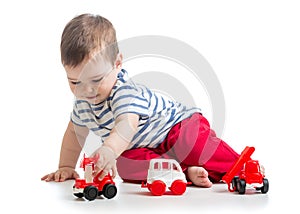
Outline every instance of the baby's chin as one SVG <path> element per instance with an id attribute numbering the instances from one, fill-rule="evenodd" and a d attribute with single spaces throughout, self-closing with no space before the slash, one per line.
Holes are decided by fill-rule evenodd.
<path id="1" fill-rule="evenodd" d="M 92 105 L 96 105 L 100 104 L 106 100 L 100 99 L 95 99 L 91 100 L 89 99 L 85 99 L 88 103 Z"/>
<path id="2" fill-rule="evenodd" d="M 79 96 L 75 98 L 78 100 L 82 100 L 87 102 L 92 105 L 97 105 L 105 101 L 107 98 L 100 97 L 102 96 L 98 94 L 98 95 L 91 97 L 83 97 Z"/>

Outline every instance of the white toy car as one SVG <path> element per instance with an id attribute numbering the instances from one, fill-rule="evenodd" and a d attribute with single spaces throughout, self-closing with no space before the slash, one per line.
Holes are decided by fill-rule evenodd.
<path id="1" fill-rule="evenodd" d="M 148 172 L 147 181 L 146 185 L 143 181 L 142 186 L 143 188 L 147 187 L 152 194 L 158 196 L 162 195 L 166 192 L 166 187 L 168 187 L 171 192 L 176 195 L 181 195 L 186 191 L 186 187 L 188 183 L 184 174 L 179 164 L 176 160 L 172 159 L 151 159 L 150 162 Z"/>

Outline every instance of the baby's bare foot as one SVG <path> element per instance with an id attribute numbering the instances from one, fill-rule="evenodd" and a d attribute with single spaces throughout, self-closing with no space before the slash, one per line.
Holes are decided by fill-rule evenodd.
<path id="1" fill-rule="evenodd" d="M 187 172 L 189 178 L 194 185 L 202 187 L 207 187 L 207 188 L 212 186 L 212 182 L 211 182 L 208 177 L 208 173 L 203 167 L 195 166 L 191 166 L 193 167 L 188 167 Z"/>

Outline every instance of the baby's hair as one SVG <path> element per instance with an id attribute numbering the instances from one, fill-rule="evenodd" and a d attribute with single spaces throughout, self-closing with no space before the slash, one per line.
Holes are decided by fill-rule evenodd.
<path id="1" fill-rule="evenodd" d="M 99 15 L 87 14 L 82 14 L 75 17 L 67 23 L 62 34 L 60 47 L 61 51 L 61 60 L 63 65 L 66 66 L 75 67 L 82 63 L 85 60 L 91 58 L 93 54 L 97 52 L 101 52 L 103 56 L 113 64 L 114 63 L 119 52 L 116 36 L 115 30 L 111 22 L 105 18 Z"/>

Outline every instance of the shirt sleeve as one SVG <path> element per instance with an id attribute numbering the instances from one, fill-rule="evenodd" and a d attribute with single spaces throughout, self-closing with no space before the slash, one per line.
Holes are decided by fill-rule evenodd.
<path id="1" fill-rule="evenodd" d="M 80 118 L 78 111 L 78 110 L 77 106 L 76 101 L 73 106 L 73 111 L 71 113 L 70 118 L 71 122 L 75 124 L 75 125 L 82 126 L 84 127 L 85 125 Z"/>
<path id="2" fill-rule="evenodd" d="M 121 115 L 127 113 L 133 113 L 138 115 L 143 118 L 148 118 L 149 116 L 149 101 L 145 95 L 146 94 L 145 89 L 133 85 L 125 84 L 124 84 L 117 90 L 111 102 L 111 106 L 112 112 L 115 118 L 116 118 Z"/>

